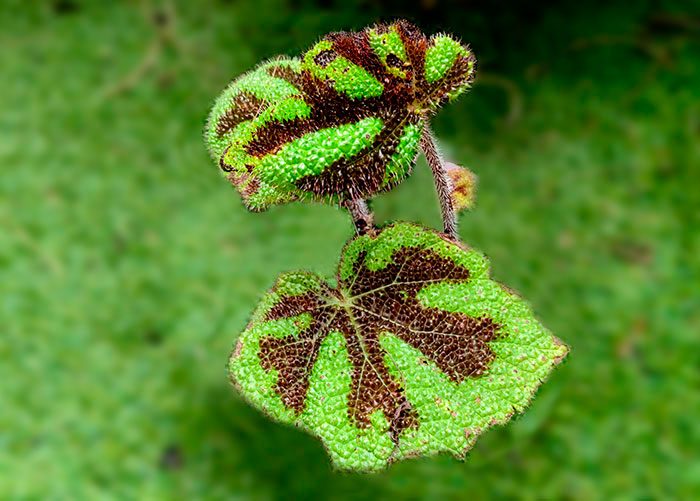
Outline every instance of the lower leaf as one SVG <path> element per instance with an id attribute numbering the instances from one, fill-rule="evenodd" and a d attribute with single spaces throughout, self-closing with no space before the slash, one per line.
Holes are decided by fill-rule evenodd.
<path id="1" fill-rule="evenodd" d="M 318 276 L 307 272 L 284 273 L 262 300 L 245 332 L 241 333 L 229 364 L 231 379 L 248 401 L 275 419 L 304 428 L 322 440 L 335 466 L 344 470 L 375 471 L 406 457 L 447 451 L 462 457 L 486 428 L 507 422 L 515 411 L 523 411 L 540 383 L 569 350 L 540 324 L 522 299 L 490 278 L 486 257 L 431 230 L 411 223 L 395 223 L 374 234 L 353 238 L 343 250 L 334 288 Z"/>

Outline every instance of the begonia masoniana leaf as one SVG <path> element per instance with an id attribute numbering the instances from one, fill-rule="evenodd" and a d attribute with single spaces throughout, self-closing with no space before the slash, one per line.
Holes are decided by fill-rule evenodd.
<path id="1" fill-rule="evenodd" d="M 322 440 L 336 468 L 370 472 L 407 457 L 446 451 L 462 458 L 485 428 L 507 422 L 514 412 L 524 410 L 537 387 L 569 350 L 536 320 L 527 304 L 512 292 L 489 278 L 488 262 L 482 254 L 451 241 L 435 231 L 410 223 L 396 223 L 370 235 L 353 238 L 343 250 L 335 288 L 314 274 L 303 272 L 284 273 L 263 299 L 245 332 L 240 337 L 229 363 L 231 378 L 244 397 L 274 419 L 304 428 Z"/>
<path id="2" fill-rule="evenodd" d="M 419 151 L 425 123 L 439 108 L 470 89 L 476 73 L 476 60 L 473 51 L 454 37 L 444 33 L 428 36 L 406 20 L 376 24 L 357 32 L 336 32 L 327 34 L 298 58 L 276 57 L 234 80 L 214 103 L 205 132 L 208 147 L 219 168 L 239 192 L 247 207 L 253 211 L 267 210 L 271 205 L 300 201 L 323 201 L 333 204 L 373 197 L 398 185 L 411 173 Z"/>

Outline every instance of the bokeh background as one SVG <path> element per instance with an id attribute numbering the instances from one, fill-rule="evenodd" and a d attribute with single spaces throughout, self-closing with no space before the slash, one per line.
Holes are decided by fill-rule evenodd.
<path id="1" fill-rule="evenodd" d="M 553 6 L 535 2 L 264 0 L 181 2 L 16 1 L 4 0 L 0 9 L 0 499 L 298 499 L 306 498 L 483 499 L 691 499 L 700 497 L 700 297 L 700 1 L 574 2 Z M 275 54 L 297 55 L 328 30 L 353 29 L 397 17 L 408 17 L 429 33 L 448 30 L 472 44 L 480 65 L 473 92 L 441 110 L 433 125 L 449 159 L 471 168 L 479 177 L 477 207 L 461 217 L 462 240 L 490 255 L 495 278 L 526 296 L 543 322 L 572 348 L 567 361 L 551 375 L 523 416 L 482 436 L 464 463 L 449 456 L 408 460 L 374 476 L 333 473 L 319 441 L 295 429 L 275 424 L 244 403 L 227 381 L 225 362 L 258 299 L 280 272 L 299 268 L 332 275 L 340 248 L 353 231 L 347 217 L 335 207 L 296 204 L 250 215 L 209 158 L 202 140 L 203 123 L 214 98 L 233 77 Z M 422 159 L 411 179 L 373 202 L 378 222 L 402 219 L 439 227 L 439 213 L 429 172 Z"/>

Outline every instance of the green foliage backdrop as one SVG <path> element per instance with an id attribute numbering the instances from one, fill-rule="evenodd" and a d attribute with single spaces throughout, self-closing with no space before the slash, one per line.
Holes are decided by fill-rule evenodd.
<path id="1" fill-rule="evenodd" d="M 697 2 L 576 3 L 551 9 L 522 2 L 492 7 L 437 0 L 406 7 L 402 2 L 282 0 L 178 2 L 100 2 L 57 0 L 50 2 L 5 1 L 0 9 L 0 447 L 0 499 L 259 499 L 388 497 L 412 499 L 557 498 L 590 499 L 690 498 L 700 496 L 698 332 L 700 137 L 700 38 Z M 229 385 L 224 364 L 258 299 L 281 271 L 303 269 L 331 276 L 339 250 L 353 229 L 347 217 L 334 207 L 296 204 L 250 215 L 210 161 L 201 136 L 210 103 L 230 79 L 270 56 L 300 53 L 326 31 L 355 28 L 405 15 L 429 32 L 450 31 L 470 42 L 480 63 L 474 91 L 440 112 L 434 126 L 448 159 L 468 166 L 480 176 L 476 210 L 461 216 L 461 237 L 490 257 L 494 277 L 527 297 L 543 323 L 571 347 L 571 353 L 540 391 L 525 416 L 483 435 L 464 463 L 447 456 L 407 461 L 377 475 L 334 474 L 319 441 L 297 430 L 275 424 L 244 403 Z M 402 219 L 437 227 L 441 222 L 430 175 L 422 159 L 413 177 L 373 203 L 377 220 Z"/>

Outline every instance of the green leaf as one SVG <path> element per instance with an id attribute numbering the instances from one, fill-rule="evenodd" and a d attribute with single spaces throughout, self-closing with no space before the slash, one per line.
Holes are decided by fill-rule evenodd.
<path id="1" fill-rule="evenodd" d="M 343 250 L 335 289 L 315 274 L 300 272 L 283 274 L 264 297 L 246 331 L 240 337 L 229 364 L 232 380 L 246 399 L 273 418 L 305 429 L 322 439 L 335 466 L 343 470 L 376 471 L 401 458 L 447 451 L 462 458 L 485 428 L 507 422 L 515 411 L 522 411 L 541 382 L 569 350 L 535 319 L 530 309 L 517 295 L 490 279 L 488 262 L 481 253 L 458 244 L 429 229 L 409 223 L 396 223 L 371 236 L 354 237 Z"/>

